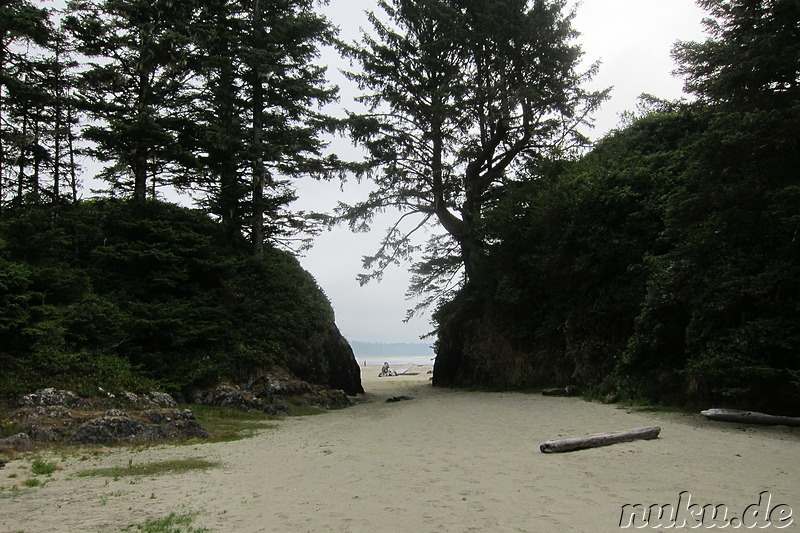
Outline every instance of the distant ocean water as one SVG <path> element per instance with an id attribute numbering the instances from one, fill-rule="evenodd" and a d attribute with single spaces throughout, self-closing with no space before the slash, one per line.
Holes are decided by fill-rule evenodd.
<path id="1" fill-rule="evenodd" d="M 366 356 L 356 357 L 359 365 L 363 365 L 365 361 L 371 365 L 381 365 L 386 361 L 395 370 L 402 370 L 402 367 L 407 366 L 410 364 L 419 365 L 432 365 L 434 354 L 422 356 L 417 355 L 411 356 L 394 355 L 382 356 Z"/>

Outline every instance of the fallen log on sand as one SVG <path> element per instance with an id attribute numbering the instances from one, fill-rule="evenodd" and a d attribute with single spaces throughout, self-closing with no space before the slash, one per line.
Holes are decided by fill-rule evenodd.
<path id="1" fill-rule="evenodd" d="M 661 426 L 649 426 L 641 428 L 616 433 L 596 435 L 582 438 L 575 438 L 552 441 L 548 441 L 540 445 L 541 452 L 546 453 L 556 453 L 572 451 L 588 448 L 598 447 L 636 440 L 648 440 L 657 438 L 661 430 Z"/>
<path id="2" fill-rule="evenodd" d="M 570 385 L 566 387 L 558 388 L 550 388 L 542 390 L 542 395 L 549 396 L 574 396 L 576 393 L 576 389 Z"/>
<path id="3" fill-rule="evenodd" d="M 742 423 L 749 424 L 773 425 L 800 426 L 800 417 L 794 417 L 771 415 L 758 412 L 730 409 L 709 409 L 700 412 L 703 416 L 711 420 Z"/>

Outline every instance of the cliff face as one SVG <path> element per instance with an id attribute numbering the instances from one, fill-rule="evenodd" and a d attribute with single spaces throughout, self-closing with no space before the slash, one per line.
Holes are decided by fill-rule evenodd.
<path id="1" fill-rule="evenodd" d="M 513 322 L 492 304 L 461 294 L 445 312 L 445 316 L 439 316 L 438 340 L 432 385 L 444 387 L 475 387 L 524 388 L 535 384 L 554 383 L 571 383 L 575 378 L 575 364 L 561 352 L 542 350 L 536 347 L 520 345 L 516 340 L 519 332 L 514 329 L 519 326 Z"/>
<path id="2" fill-rule="evenodd" d="M 360 368 L 355 358 L 353 351 L 334 323 L 327 326 L 311 337 L 305 350 L 288 354 L 285 360 L 286 367 L 299 378 L 305 381 L 335 389 L 340 389 L 349 395 L 363 394 L 364 390 L 361 381 Z"/>

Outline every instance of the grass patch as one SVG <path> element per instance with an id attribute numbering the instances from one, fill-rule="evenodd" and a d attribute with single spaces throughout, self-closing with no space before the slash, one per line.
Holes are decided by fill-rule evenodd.
<path id="1" fill-rule="evenodd" d="M 11 411 L 0 406 L 0 438 L 6 438 L 17 434 L 23 432 L 24 427 L 21 423 L 12 421 L 10 418 Z"/>
<path id="2" fill-rule="evenodd" d="M 24 491 L 20 489 L 17 485 L 14 485 L 7 489 L 4 487 L 0 487 L 0 500 L 5 499 L 14 499 L 28 492 L 29 491 Z"/>
<path id="3" fill-rule="evenodd" d="M 191 515 L 178 515 L 171 512 L 168 516 L 161 518 L 147 521 L 141 524 L 132 525 L 124 528 L 123 531 L 129 532 L 160 533 L 208 533 L 209 529 L 191 527 L 195 517 Z"/>
<path id="4" fill-rule="evenodd" d="M 269 423 L 270 417 L 263 412 L 255 411 L 246 412 L 227 408 L 195 404 L 187 406 L 194 414 L 199 423 L 210 433 L 209 439 L 201 439 L 202 442 L 226 442 L 244 439 L 250 437 L 260 429 L 271 429 L 277 426 Z M 188 444 L 195 444 L 199 439 L 192 439 Z"/>
<path id="5" fill-rule="evenodd" d="M 94 469 L 81 471 L 77 475 L 81 477 L 92 477 L 97 476 L 110 477 L 116 479 L 123 477 L 152 476 L 171 474 L 179 474 L 195 470 L 205 470 L 220 466 L 220 463 L 197 458 L 187 458 L 189 459 L 173 460 L 152 463 L 134 464 L 129 462 L 129 466 Z"/>
<path id="6" fill-rule="evenodd" d="M 35 458 L 31 464 L 31 473 L 35 475 L 51 475 L 57 468 L 57 464 L 54 462 L 49 462 L 44 460 L 40 458 Z"/>
<path id="7" fill-rule="evenodd" d="M 43 485 L 43 483 L 38 479 L 34 478 L 30 478 L 22 482 L 21 485 L 27 488 L 34 488 Z"/>

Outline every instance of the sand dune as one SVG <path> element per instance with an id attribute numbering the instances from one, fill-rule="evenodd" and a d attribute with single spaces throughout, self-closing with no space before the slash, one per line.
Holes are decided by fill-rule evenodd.
<path id="1" fill-rule="evenodd" d="M 377 379 L 379 367 L 364 367 L 365 395 L 355 407 L 318 416 L 287 419 L 249 439 L 236 442 L 190 446 L 162 446 L 141 450 L 116 449 L 90 460 L 52 455 L 63 466 L 48 484 L 11 495 L 11 486 L 27 478 L 25 461 L 12 461 L 0 473 L 0 532 L 108 532 L 172 513 L 196 515 L 192 527 L 217 532 L 496 532 L 617 531 L 623 504 L 678 504 L 679 492 L 688 491 L 696 504 L 726 504 L 730 517 L 738 516 L 768 490 L 772 508 L 781 503 L 799 513 L 786 532 L 797 528 L 800 521 L 800 428 L 746 426 L 707 421 L 696 415 L 634 412 L 582 400 L 515 393 L 486 393 L 432 389 L 423 366 L 419 375 Z M 224 463 L 222 468 L 188 474 L 117 480 L 74 476 L 81 469 L 195 456 Z M 542 454 L 537 446 L 544 441 L 651 425 L 663 427 L 659 438 L 563 454 Z M 387 404 L 386 397 L 408 395 L 414 399 Z"/>

